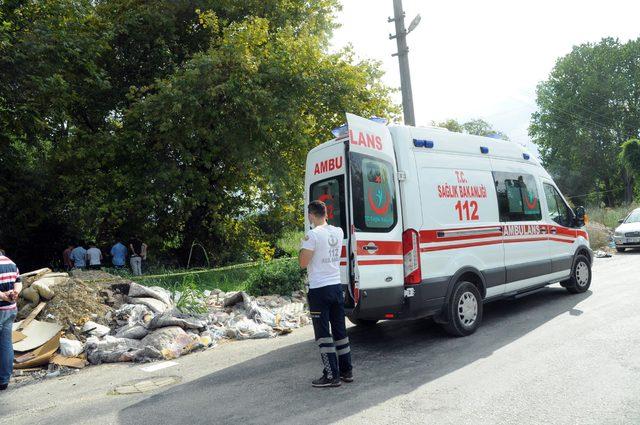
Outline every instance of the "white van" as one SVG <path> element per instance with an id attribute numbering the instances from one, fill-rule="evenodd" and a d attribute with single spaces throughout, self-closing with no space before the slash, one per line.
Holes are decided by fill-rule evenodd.
<path id="1" fill-rule="evenodd" d="M 327 204 L 329 223 L 344 229 L 341 269 L 347 315 L 354 324 L 369 325 L 383 319 L 410 319 L 433 316 L 451 334 L 460 336 L 472 334 L 481 322 L 484 302 L 527 294 L 559 281 L 570 293 L 584 292 L 590 287 L 592 254 L 584 227 L 584 208 L 571 209 L 549 175 L 537 161 L 517 143 L 450 132 L 444 129 L 401 126 L 389 126 L 347 113 L 347 123 L 335 139 L 322 144 L 310 151 L 307 158 L 305 181 L 305 201 L 322 200 Z"/>

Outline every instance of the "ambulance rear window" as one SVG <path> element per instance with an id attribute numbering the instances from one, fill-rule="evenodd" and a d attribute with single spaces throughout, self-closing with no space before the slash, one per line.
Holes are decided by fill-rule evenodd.
<path id="1" fill-rule="evenodd" d="M 386 161 L 352 152 L 350 165 L 352 182 L 354 218 L 355 231 L 380 232 L 386 232 L 394 228 L 397 222 L 395 186 L 392 165 Z"/>
<path id="2" fill-rule="evenodd" d="M 344 176 L 340 175 L 313 183 L 310 188 L 311 200 L 319 200 L 325 202 L 327 209 L 328 223 L 337 227 L 341 227 L 345 235 L 347 235 L 346 227 L 345 212 L 344 189 Z"/>

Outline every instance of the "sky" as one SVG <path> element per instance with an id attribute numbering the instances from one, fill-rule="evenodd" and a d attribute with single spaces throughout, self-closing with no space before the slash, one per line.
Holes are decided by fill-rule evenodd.
<path id="1" fill-rule="evenodd" d="M 624 41 L 640 37 L 640 0 L 581 1 L 573 0 L 486 0 L 482 1 L 464 0 L 403 0 L 406 27 L 417 13 L 422 19 L 419 25 L 408 37 L 416 125 L 430 125 L 432 120 L 438 121 L 453 118 L 462 122 L 475 118 L 482 118 L 517 142 L 535 150 L 528 135 L 531 112 L 536 111 L 535 94 L 537 84 L 547 78 L 557 59 L 569 53 L 573 46 L 611 36 Z M 341 27 L 334 32 L 331 49 L 337 50 L 351 43 L 358 57 L 381 61 L 385 74 L 384 81 L 391 87 L 400 87 L 397 57 L 390 57 L 396 50 L 396 41 L 388 38 L 394 31 L 393 23 L 388 23 L 387 18 L 393 14 L 393 0 L 342 0 L 343 9 L 336 18 Z M 401 103 L 399 91 L 394 100 Z"/>

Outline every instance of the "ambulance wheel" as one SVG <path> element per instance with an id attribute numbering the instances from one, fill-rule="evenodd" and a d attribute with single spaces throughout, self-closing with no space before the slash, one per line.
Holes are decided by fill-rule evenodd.
<path id="1" fill-rule="evenodd" d="M 592 275 L 591 270 L 591 265 L 588 258 L 583 255 L 578 255 L 575 260 L 572 270 L 571 276 L 567 281 L 563 282 L 563 286 L 571 293 L 574 294 L 586 292 L 590 287 Z"/>
<path id="2" fill-rule="evenodd" d="M 622 247 L 616 247 L 616 251 L 620 253 L 625 252 L 626 248 Z"/>
<path id="3" fill-rule="evenodd" d="M 445 331 L 454 336 L 468 336 L 475 332 L 481 322 L 483 313 L 483 305 L 482 298 L 478 289 L 474 284 L 464 281 L 459 281 L 454 287 L 451 298 L 447 307 L 448 321 L 442 325 Z"/>
<path id="4" fill-rule="evenodd" d="M 379 320 L 359 319 L 348 317 L 349 321 L 355 325 L 357 326 L 364 327 L 371 327 L 375 325 L 378 321 Z"/>

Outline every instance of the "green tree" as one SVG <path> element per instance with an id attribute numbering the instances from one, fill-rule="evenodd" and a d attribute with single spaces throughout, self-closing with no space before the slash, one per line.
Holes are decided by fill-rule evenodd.
<path id="1" fill-rule="evenodd" d="M 509 140 L 507 135 L 493 128 L 491 124 L 479 118 L 477 118 L 461 124 L 461 123 L 454 119 L 450 119 L 440 122 L 433 121 L 432 125 L 448 129 L 449 131 L 468 134 L 493 137 L 505 140 Z"/>
<path id="2" fill-rule="evenodd" d="M 640 173 L 640 140 L 634 138 L 626 141 L 622 144 L 619 157 L 620 163 L 624 166 L 626 173 L 634 179 L 637 179 Z"/>
<path id="3" fill-rule="evenodd" d="M 44 2 L 6 2 L 0 4 L 0 178 L 0 243 L 22 262 L 30 260 L 33 266 L 48 264 L 69 240 L 90 239 L 109 244 L 117 235 L 140 236 L 159 253 L 184 258 L 194 239 L 206 246 L 217 263 L 254 258 L 267 252 L 286 228 L 301 226 L 303 166 L 307 150 L 330 137 L 330 129 L 344 122 L 344 111 L 394 118 L 399 109 L 390 102 L 390 90 L 382 84 L 379 63 L 356 60 L 351 50 L 327 53 L 338 1 L 270 0 L 230 1 L 196 0 L 98 0 L 48 0 Z"/>
<path id="4" fill-rule="evenodd" d="M 570 194 L 581 194 L 599 190 L 603 192 L 604 201 L 610 206 L 620 199 L 630 202 L 633 194 L 632 177 L 620 164 L 618 157 L 622 143 L 637 136 L 640 125 L 640 95 L 637 83 L 640 79 L 640 71 L 637 64 L 640 59 L 640 40 L 632 40 L 626 43 L 610 38 L 606 38 L 597 43 L 589 43 L 574 47 L 571 53 L 559 59 L 547 80 L 539 84 L 537 91 L 537 103 L 540 111 L 533 113 L 530 133 L 535 143 L 539 146 L 542 158 L 561 186 Z"/>

